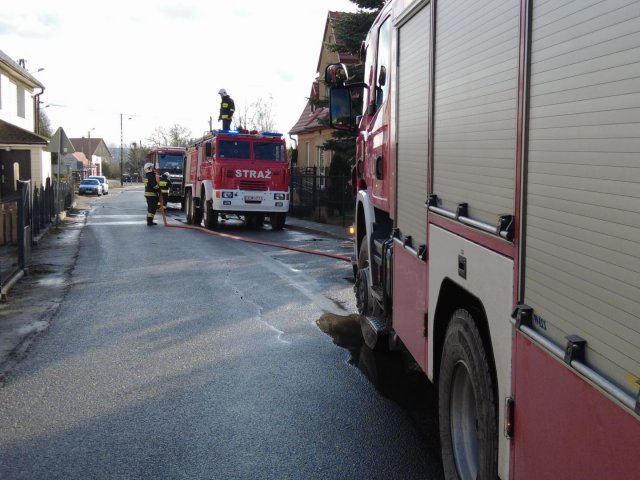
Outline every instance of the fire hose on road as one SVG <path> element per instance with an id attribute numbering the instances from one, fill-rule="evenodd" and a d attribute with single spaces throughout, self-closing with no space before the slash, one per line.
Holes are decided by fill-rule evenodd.
<path id="1" fill-rule="evenodd" d="M 351 258 L 347 256 L 335 254 L 318 250 L 304 248 L 291 246 L 264 241 L 252 239 L 215 231 L 204 228 L 205 227 L 190 225 L 180 225 L 168 224 L 166 216 L 166 211 L 162 194 L 159 195 L 163 219 L 163 223 L 165 227 L 186 229 L 202 231 L 202 232 L 224 238 L 250 243 L 268 246 L 276 248 L 290 250 L 308 254 L 323 256 L 351 263 Z"/>

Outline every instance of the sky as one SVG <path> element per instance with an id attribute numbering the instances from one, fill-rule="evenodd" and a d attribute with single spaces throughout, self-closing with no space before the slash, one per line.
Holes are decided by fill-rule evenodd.
<path id="1" fill-rule="evenodd" d="M 26 69 L 46 87 L 41 99 L 53 131 L 61 126 L 69 137 L 103 138 L 108 146 L 120 147 L 121 133 L 124 145 L 145 140 L 159 127 L 167 129 L 176 124 L 190 130 L 192 138 L 202 136 L 209 128 L 209 117 L 213 117 L 214 128 L 222 128 L 217 120 L 220 101 L 218 90 L 225 87 L 236 103 L 236 114 L 257 100 L 272 101 L 272 114 L 278 131 L 287 134 L 303 111 L 316 71 L 328 11 L 356 11 L 355 5 L 347 0 L 240 0 L 223 2 L 218 0 L 161 0 L 157 1 L 113 0 L 79 2 L 75 0 L 4 1 L 0 14 L 0 49 L 13 60 L 26 59 Z"/>

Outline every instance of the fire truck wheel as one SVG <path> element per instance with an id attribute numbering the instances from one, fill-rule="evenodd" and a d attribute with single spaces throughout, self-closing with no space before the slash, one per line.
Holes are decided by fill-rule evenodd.
<path id="1" fill-rule="evenodd" d="M 258 220 L 256 215 L 246 215 L 245 217 L 245 221 L 246 225 L 250 228 L 254 228 L 258 226 Z"/>
<path id="2" fill-rule="evenodd" d="M 374 311 L 370 303 L 369 292 L 369 285 L 368 274 L 369 270 L 368 249 L 368 237 L 365 236 L 361 241 L 359 250 L 355 283 L 354 288 L 356 299 L 357 308 L 360 314 L 365 315 L 369 315 Z"/>
<path id="3" fill-rule="evenodd" d="M 277 214 L 272 214 L 270 217 L 270 221 L 271 225 L 274 230 L 282 230 L 285 224 L 286 218 L 286 214 L 282 213 L 275 213 Z"/>
<path id="4" fill-rule="evenodd" d="M 205 228 L 210 229 L 215 229 L 218 224 L 218 212 L 212 209 L 211 202 L 203 202 L 204 218 L 204 222 Z"/>
<path id="5" fill-rule="evenodd" d="M 443 466 L 446 478 L 465 480 L 470 479 L 492 479 L 497 478 L 498 427 L 493 378 L 489 369 L 489 359 L 473 317 L 466 309 L 459 309 L 453 315 L 445 337 L 440 369 L 439 388 L 439 419 Z"/>
<path id="6" fill-rule="evenodd" d="M 197 199 L 193 198 L 192 205 L 192 214 L 193 224 L 198 226 L 201 224 L 203 216 L 203 207 L 204 195 L 200 200 L 200 206 L 196 205 L 195 200 Z"/>
<path id="7" fill-rule="evenodd" d="M 191 192 L 187 192 L 184 202 L 185 207 L 184 208 L 186 211 L 186 218 L 187 224 L 193 224 L 193 205 Z"/>

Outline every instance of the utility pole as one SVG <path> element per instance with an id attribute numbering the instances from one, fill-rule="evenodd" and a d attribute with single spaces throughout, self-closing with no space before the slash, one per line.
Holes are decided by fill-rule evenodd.
<path id="1" fill-rule="evenodd" d="M 120 156 L 120 168 L 121 188 L 123 185 L 123 115 L 121 112 L 120 117 L 121 141 Z"/>

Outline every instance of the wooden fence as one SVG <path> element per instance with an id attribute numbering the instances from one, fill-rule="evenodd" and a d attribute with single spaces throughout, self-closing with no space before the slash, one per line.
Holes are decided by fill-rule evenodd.
<path id="1" fill-rule="evenodd" d="M 0 288 L 5 286 L 11 277 L 24 268 L 30 260 L 31 247 L 38 236 L 55 221 L 56 216 L 73 205 L 74 186 L 72 182 L 61 182 L 53 185 L 48 179 L 46 185 L 33 189 L 29 181 L 18 181 L 18 192 L 7 198 L 0 198 Z"/>

